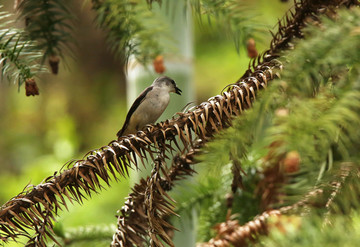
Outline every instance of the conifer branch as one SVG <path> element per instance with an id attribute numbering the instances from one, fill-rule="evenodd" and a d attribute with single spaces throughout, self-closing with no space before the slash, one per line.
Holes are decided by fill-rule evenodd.
<path id="1" fill-rule="evenodd" d="M 81 203 L 85 197 L 84 192 L 88 195 L 100 189 L 100 179 L 109 184 L 111 175 L 116 179 L 120 176 L 127 176 L 129 167 L 138 167 L 137 155 L 143 163 L 147 153 L 156 155 L 157 151 L 152 149 L 150 145 L 161 146 L 166 151 L 173 150 L 171 142 L 178 146 L 176 138 L 177 135 L 186 148 L 192 140 L 192 135 L 197 135 L 201 140 L 206 140 L 221 129 L 229 126 L 233 115 L 238 115 L 244 110 L 249 108 L 257 90 L 266 87 L 268 81 L 273 79 L 275 75 L 274 69 L 279 68 L 279 64 L 265 63 L 253 77 L 245 79 L 240 85 L 234 85 L 232 90 L 209 100 L 198 106 L 193 110 L 186 113 L 181 113 L 178 118 L 165 121 L 158 124 L 146 127 L 146 129 L 119 141 L 114 141 L 96 151 L 91 152 L 82 160 L 78 160 L 68 164 L 69 169 L 47 178 L 43 183 L 28 189 L 3 205 L 0 211 L 0 231 L 4 239 L 11 238 L 15 240 L 19 234 L 28 234 L 22 226 L 33 228 L 42 227 L 47 218 L 53 218 L 55 213 L 63 207 L 67 208 L 65 198 Z M 48 229 L 52 227 L 49 223 L 45 225 Z"/>
<path id="2" fill-rule="evenodd" d="M 314 211 L 319 208 L 328 207 L 329 201 L 333 202 L 334 197 L 342 190 L 346 182 L 346 180 L 349 176 L 359 178 L 359 175 L 355 166 L 347 164 L 343 164 L 340 173 L 333 177 L 333 181 L 330 181 L 327 185 L 323 185 L 310 191 L 300 200 L 294 204 L 276 209 L 265 211 L 260 215 L 243 225 L 240 225 L 239 222 L 231 217 L 224 222 L 220 223 L 215 226 L 216 236 L 205 243 L 198 244 L 197 247 L 218 247 L 234 245 L 234 246 L 243 247 L 249 246 L 249 243 L 257 240 L 262 235 L 268 235 L 269 231 L 275 230 L 271 228 L 282 228 L 280 219 L 286 215 L 294 215 L 303 212 L 302 216 L 305 217 L 304 210 L 308 216 L 310 213 L 309 209 Z M 278 218 L 276 225 L 272 223 L 269 224 L 268 219 L 274 216 Z M 326 211 L 326 215 L 330 215 L 330 211 Z M 321 196 L 326 200 L 319 200 Z M 357 183 L 356 190 L 360 188 Z"/>
<path id="3" fill-rule="evenodd" d="M 151 183 L 151 179 L 156 172 L 154 169 L 151 176 L 145 180 L 141 178 L 140 182 L 133 187 L 133 192 L 129 196 L 125 204 L 120 211 L 121 213 L 118 217 L 118 228 L 113 236 L 113 240 L 110 246 L 145 246 L 150 226 L 149 221 L 154 221 L 155 219 L 146 214 L 146 207 L 143 203 L 147 200 L 146 193 Z M 158 179 L 158 183 L 156 185 L 158 191 L 162 191 L 162 193 L 171 200 L 166 193 L 172 189 L 176 181 L 192 175 L 194 171 L 190 166 L 194 161 L 195 155 L 199 154 L 203 142 L 202 141 L 192 144 L 192 148 L 188 151 L 186 155 L 176 155 L 173 159 L 172 167 L 169 170 L 164 167 L 162 169 L 163 176 Z M 172 226 L 163 219 L 167 218 L 163 215 L 159 220 L 155 221 L 154 225 L 161 226 L 165 230 L 161 231 L 162 235 L 167 235 L 166 239 L 168 244 L 171 245 L 171 239 L 169 243 L 168 231 L 174 230 Z M 156 246 L 161 246 L 158 242 Z M 157 204 L 160 201 L 155 200 Z M 174 212 L 168 212 L 174 214 Z"/>
<path id="4" fill-rule="evenodd" d="M 150 176 L 147 180 L 146 190 L 144 194 L 145 196 L 144 205 L 149 227 L 147 231 L 150 238 L 150 245 L 164 247 L 164 246 L 161 240 L 163 240 L 167 245 L 175 247 L 170 238 L 166 232 L 176 230 L 171 224 L 167 223 L 165 219 L 171 215 L 175 214 L 174 209 L 173 200 L 161 187 L 162 178 L 159 172 L 164 171 L 166 165 L 164 156 L 160 155 L 155 161 L 155 165 L 152 171 Z"/>
<path id="5" fill-rule="evenodd" d="M 194 136 L 206 141 L 220 130 L 229 127 L 233 116 L 238 115 L 251 106 L 256 94 L 260 89 L 265 88 L 270 80 L 274 79 L 278 70 L 282 67 L 276 59 L 271 61 L 263 62 L 254 67 L 254 72 L 248 73 L 250 77 L 246 77 L 239 83 L 234 85 L 226 92 L 210 99 L 186 113 L 181 113 L 177 118 L 168 120 L 159 124 L 146 127 L 144 131 L 140 131 L 135 135 L 131 135 L 118 141 L 114 141 L 96 151 L 91 152 L 82 160 L 74 161 L 68 165 L 68 169 L 48 178 L 42 183 L 27 190 L 12 199 L 0 208 L 0 237 L 5 240 L 9 238 L 16 239 L 19 234 L 29 235 L 24 228 L 37 229 L 52 229 L 49 219 L 54 217 L 61 208 L 66 206 L 65 198 L 81 203 L 83 198 L 95 191 L 101 190 L 100 179 L 110 184 L 110 177 L 127 176 L 129 167 L 138 167 L 138 156 L 142 162 L 146 158 L 146 154 L 155 155 L 159 152 L 152 147 L 160 147 L 165 151 L 172 151 L 174 145 L 178 147 L 176 137 L 183 143 L 185 147 L 190 147 Z M 41 231 L 37 244 L 41 244 L 41 239 L 50 231 Z"/>
<path id="6" fill-rule="evenodd" d="M 135 57 L 140 63 L 145 64 L 152 59 L 163 52 L 161 44 L 162 40 L 172 41 L 167 38 L 166 31 L 168 26 L 155 20 L 154 13 L 150 10 L 154 2 L 162 6 L 163 0 L 146 0 L 147 6 L 144 0 L 128 1 L 130 0 L 108 0 L 102 1 L 96 0 L 92 0 L 93 8 L 97 13 L 97 21 L 100 27 L 108 32 L 108 40 L 112 51 L 120 57 L 125 57 L 126 64 L 131 55 Z M 222 31 L 225 30 L 234 38 L 235 45 L 238 52 L 242 43 L 243 45 L 249 36 L 260 29 L 253 24 L 251 15 L 245 7 L 237 1 L 233 0 L 219 0 L 215 1 L 209 0 L 192 0 L 190 1 L 181 1 L 185 10 L 189 5 L 201 21 L 201 15 L 206 15 L 209 19 L 214 16 Z"/>
<path id="7" fill-rule="evenodd" d="M 71 34 L 72 28 L 71 21 L 73 17 L 68 7 L 69 2 L 61 0 L 23 0 L 16 6 L 20 13 L 20 17 L 25 20 L 27 34 L 29 39 L 37 41 L 37 48 L 43 51 L 43 62 L 48 58 L 52 69 L 53 74 L 58 74 L 59 56 L 63 57 L 65 51 L 72 53 L 70 46 L 72 39 Z"/>
<path id="8" fill-rule="evenodd" d="M 40 72 L 44 71 L 39 63 L 41 56 L 41 54 L 36 47 L 36 43 L 33 42 L 26 39 L 26 34 L 22 30 L 10 27 L 14 24 L 12 20 L 7 20 L 13 16 L 3 10 L 0 14 L 0 21 L 2 22 L 0 25 L 0 46 L 1 58 L 0 63 L 2 80 L 5 76 L 9 82 L 13 82 L 17 84 L 19 88 L 23 84 L 32 81 L 35 83 L 34 77 Z M 31 93 L 26 90 L 27 95 Z M 35 91 L 33 95 L 39 93 Z"/>
<path id="9" fill-rule="evenodd" d="M 360 81 L 359 72 L 360 65 L 358 60 L 359 52 L 357 45 L 359 41 L 359 34 L 356 30 L 360 20 L 358 8 L 348 12 L 343 11 L 336 21 L 323 19 L 322 28 L 322 34 L 314 27 L 308 29 L 309 36 L 307 40 L 298 44 L 297 49 L 288 55 L 289 62 L 284 65 L 287 69 L 282 72 L 282 80 L 272 83 L 272 88 L 263 93 L 261 101 L 235 124 L 237 137 L 233 137 L 233 132 L 224 137 L 225 141 L 234 143 L 217 150 L 219 154 L 234 147 L 239 151 L 238 157 L 245 158 L 247 154 L 247 150 L 239 148 L 239 143 L 247 143 L 247 149 L 251 149 L 253 144 L 258 137 L 254 131 L 259 130 L 266 135 L 261 137 L 262 145 L 267 144 L 268 154 L 262 161 L 267 168 L 275 170 L 264 174 L 267 180 L 276 177 L 263 186 L 268 189 L 273 188 L 282 198 L 276 202 L 283 204 L 289 203 L 289 198 L 284 197 L 287 191 L 290 196 L 302 194 L 317 182 L 328 181 L 329 174 L 321 168 L 331 162 L 332 171 L 339 172 L 330 182 L 333 187 L 330 195 L 322 190 L 315 189 L 312 196 L 321 201 L 321 195 L 328 196 L 320 205 L 318 201 L 315 207 L 328 210 L 326 216 L 330 214 L 329 205 L 333 204 L 333 198 L 338 195 L 349 175 L 349 170 L 341 165 L 334 164 L 334 159 L 327 156 L 328 151 L 336 152 L 339 160 L 346 161 L 356 159 L 359 140 L 358 131 L 355 126 L 359 126 L 360 118 L 359 112 L 360 98 L 359 85 Z M 342 205 L 338 202 L 334 208 L 339 212 L 349 212 L 349 207 L 359 208 L 359 183 L 353 180 L 348 187 L 352 188 L 349 197 L 354 199 Z M 294 167 L 289 168 L 288 155 L 294 148 L 298 148 Z M 289 208 L 300 207 L 304 208 L 305 200 L 301 200 Z M 261 117 L 275 116 L 265 124 Z M 347 67 L 351 67 L 351 72 L 345 76 L 343 72 Z M 275 207 L 279 207 L 273 201 L 265 204 Z M 356 47 L 351 54 L 347 53 L 349 47 Z M 358 168 L 353 168 L 353 172 L 358 179 Z M 279 210 L 283 212 L 290 209 L 285 207 Z M 259 193 L 268 195 L 272 193 L 263 191 Z M 312 53 L 307 52 L 311 46 Z M 325 164 L 317 166 L 313 164 Z M 223 246 L 217 242 L 217 246 Z"/>
<path id="10" fill-rule="evenodd" d="M 317 1 L 303 0 L 294 0 L 294 8 L 285 13 L 284 17 L 278 21 L 278 30 L 275 34 L 270 31 L 273 37 L 270 43 L 270 48 L 249 63 L 249 68 L 238 81 L 238 82 L 249 75 L 256 67 L 257 64 L 261 64 L 263 62 L 271 61 L 280 57 L 284 52 L 295 47 L 294 41 L 297 39 L 302 39 L 304 36 L 303 29 L 311 22 L 319 21 L 319 15 L 323 14 L 327 12 L 336 11 L 340 6 L 344 6 L 348 8 L 359 5 L 358 0 L 348 0 L 344 1 L 340 0 L 321 0 Z"/>
<path id="11" fill-rule="evenodd" d="M 257 216 L 254 220 L 250 221 L 243 225 L 240 225 L 237 220 L 233 220 L 229 219 L 225 222 L 218 224 L 215 228 L 217 232 L 217 236 L 205 243 L 201 243 L 196 246 L 199 247 L 224 247 L 233 245 L 239 247 L 244 247 L 248 246 L 248 242 L 253 241 L 260 235 L 265 235 L 268 233 L 267 220 L 271 217 L 278 216 L 281 214 L 279 210 L 271 210 L 263 213 L 259 216 Z"/>
<path id="12" fill-rule="evenodd" d="M 114 236 L 113 246 L 136 246 L 135 241 L 133 241 L 130 243 L 125 241 L 131 239 L 135 239 L 135 237 L 130 234 L 126 233 L 126 231 L 131 232 L 128 230 L 126 230 L 126 227 L 132 228 L 131 223 L 128 223 L 131 225 L 126 226 L 126 224 L 124 224 L 123 225 L 125 218 L 127 222 L 135 222 L 127 215 L 123 214 L 123 215 L 119 217 L 118 222 L 119 229 L 118 230 Z M 140 207 L 142 200 L 136 200 L 137 203 L 135 203 L 136 207 Z M 142 224 L 142 228 L 146 233 L 146 229 L 150 229 Z M 205 142 L 209 140 L 209 137 L 204 136 L 203 140 L 205 141 Z M 127 201 L 127 205 L 133 205 L 135 204 Z M 144 193 L 142 192 L 143 193 L 138 192 L 137 195 L 140 195 Z M 141 241 L 145 241 L 145 240 L 142 236 Z M 137 243 L 136 241 L 137 245 L 141 245 L 138 241 Z M 128 206 L 124 208 L 128 209 Z M 140 236 L 136 236 L 137 239 Z M 137 222 L 136 225 L 138 227 Z M 179 136 L 181 137 L 180 133 Z M 186 137 L 183 138 L 186 139 Z M 134 197 L 137 198 L 139 197 Z"/>
<path id="13" fill-rule="evenodd" d="M 223 31 L 233 37 L 235 46 L 238 53 L 240 49 L 241 45 L 245 46 L 246 41 L 257 32 L 259 31 L 259 26 L 257 26 L 253 20 L 254 16 L 251 12 L 250 8 L 247 8 L 244 2 L 233 0 L 191 0 L 189 2 L 193 11 L 201 22 L 203 16 L 207 16 L 208 21 L 211 22 L 211 18 L 214 18 L 216 21 L 216 25 Z"/>
<path id="14" fill-rule="evenodd" d="M 289 211 L 285 209 L 282 213 L 284 216 L 269 222 L 269 227 L 273 229 L 267 237 L 263 237 L 260 246 L 288 246 L 292 244 L 297 247 L 304 246 L 326 246 L 330 243 L 340 244 L 352 246 L 357 243 L 359 239 L 355 229 L 359 219 L 357 214 L 360 204 L 359 160 L 358 155 L 354 162 L 343 162 L 336 165 L 340 168 L 331 174 L 331 179 L 327 180 L 326 184 L 319 185 L 319 189 L 314 191 L 313 195 L 309 195 L 309 199 L 304 198 L 305 205 L 299 207 Z M 327 206 L 331 200 L 330 207 Z"/>
<path id="15" fill-rule="evenodd" d="M 162 39 L 166 40 L 168 38 L 164 34 L 165 26 L 156 19 L 154 14 L 148 7 L 144 0 L 137 0 L 133 1 L 125 0 L 106 0 L 102 1 L 96 0 L 92 0 L 93 8 L 97 14 L 97 22 L 100 27 L 108 32 L 107 37 L 111 50 L 114 54 L 120 58 L 125 58 L 125 64 L 127 64 L 129 58 L 132 54 L 140 63 L 145 64 L 153 59 L 158 55 L 162 53 L 162 48 L 159 41 Z"/>

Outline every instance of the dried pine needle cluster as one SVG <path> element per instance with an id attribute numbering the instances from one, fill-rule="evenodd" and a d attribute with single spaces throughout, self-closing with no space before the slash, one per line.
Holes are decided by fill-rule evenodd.
<path id="1" fill-rule="evenodd" d="M 172 247 L 172 242 L 170 237 L 174 228 L 166 222 L 167 216 L 174 215 L 173 206 L 169 201 L 173 201 L 166 192 L 172 189 L 176 181 L 193 174 L 194 172 L 190 165 L 194 162 L 195 155 L 199 154 L 203 143 L 200 141 L 193 144 L 193 147 L 188 151 L 186 155 L 176 155 L 173 160 L 172 166 L 168 170 L 164 164 L 164 154 L 160 155 L 156 160 L 154 168 L 151 175 L 146 179 L 141 179 L 140 182 L 133 187 L 133 191 L 130 195 L 122 208 L 118 217 L 118 228 L 113 236 L 113 240 L 111 246 L 146 246 L 146 241 L 148 236 L 148 232 L 151 232 L 150 238 L 157 246 L 161 246 L 161 242 L 159 242 L 156 235 L 158 235 L 168 244 Z M 157 209 L 160 211 L 155 218 L 153 210 L 153 204 L 158 205 L 162 205 Z M 158 198 L 150 200 L 151 196 L 147 196 L 149 192 L 153 195 L 155 194 Z M 152 211 L 154 215 L 148 215 Z M 163 175 L 160 177 L 160 170 Z"/>
<path id="2" fill-rule="evenodd" d="M 271 216 L 280 216 L 280 210 L 270 210 L 272 211 L 265 212 L 258 216 L 252 221 L 247 222 L 244 226 L 240 226 L 237 220 L 232 220 L 230 219 L 225 222 L 217 224 L 215 227 L 217 233 L 217 237 L 213 238 L 206 243 L 202 243 L 197 245 L 197 247 L 218 247 L 239 246 L 247 246 L 248 241 L 255 241 L 257 235 L 263 234 L 267 234 L 268 230 L 267 221 Z"/>

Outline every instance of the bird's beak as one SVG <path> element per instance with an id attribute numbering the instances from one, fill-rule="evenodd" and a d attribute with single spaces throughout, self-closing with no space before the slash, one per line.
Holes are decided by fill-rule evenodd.
<path id="1" fill-rule="evenodd" d="M 175 93 L 179 95 L 181 95 L 182 91 L 182 90 L 177 87 L 175 87 Z"/>

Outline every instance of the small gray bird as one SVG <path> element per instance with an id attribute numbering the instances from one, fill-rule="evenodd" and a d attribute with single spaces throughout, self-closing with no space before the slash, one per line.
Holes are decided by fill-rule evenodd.
<path id="1" fill-rule="evenodd" d="M 155 79 L 151 86 L 147 87 L 138 97 L 134 102 L 129 111 L 126 117 L 126 119 L 121 130 L 117 134 L 118 138 L 130 134 L 134 134 L 148 124 L 153 124 L 161 115 L 169 104 L 170 96 L 170 92 L 173 92 L 177 94 L 181 95 L 182 90 L 178 88 L 174 80 L 166 76 L 162 76 L 156 79 Z"/>

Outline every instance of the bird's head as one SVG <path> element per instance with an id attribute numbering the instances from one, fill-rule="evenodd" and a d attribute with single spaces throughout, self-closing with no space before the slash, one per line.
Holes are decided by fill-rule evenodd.
<path id="1" fill-rule="evenodd" d="M 178 88 L 174 80 L 169 77 L 165 76 L 161 76 L 154 80 L 153 84 L 152 85 L 156 87 L 168 88 L 169 92 L 173 92 L 177 94 L 181 95 L 182 90 Z"/>

